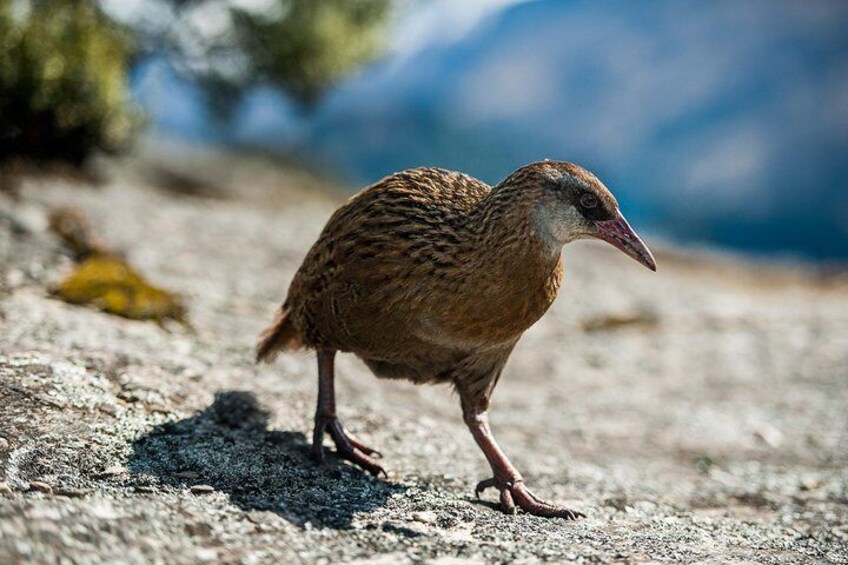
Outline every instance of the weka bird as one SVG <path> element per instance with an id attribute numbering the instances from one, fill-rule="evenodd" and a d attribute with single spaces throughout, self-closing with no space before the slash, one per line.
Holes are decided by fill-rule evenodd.
<path id="1" fill-rule="evenodd" d="M 652 255 L 621 214 L 615 198 L 595 176 L 579 166 L 565 162 L 545 161 L 523 166 L 494 187 L 461 173 L 434 168 L 419 168 L 394 174 L 357 193 L 333 214 L 295 276 L 274 322 L 262 336 L 257 349 L 257 360 L 270 360 L 279 350 L 316 349 L 319 385 L 312 454 L 321 461 L 323 434 L 330 434 L 340 456 L 376 475 L 385 471 L 371 458 L 379 453 L 347 434 L 335 412 L 334 359 L 336 351 L 351 352 L 361 358 L 378 378 L 408 379 L 415 383 L 451 383 L 458 392 L 465 422 L 491 466 L 493 476 L 477 484 L 476 494 L 491 486 L 499 490 L 502 510 L 511 513 L 518 507 L 531 514 L 574 519 L 583 515 L 539 500 L 524 485 L 522 477 L 493 439 L 487 415 L 490 397 L 509 356 L 520 336 L 545 313 L 556 297 L 562 275 L 561 246 L 581 238 L 602 238 L 652 270 L 656 268 Z"/>

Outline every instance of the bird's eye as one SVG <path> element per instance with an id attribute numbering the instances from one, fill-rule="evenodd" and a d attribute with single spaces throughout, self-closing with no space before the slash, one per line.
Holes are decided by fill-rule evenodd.
<path id="1" fill-rule="evenodd" d="M 594 208 L 598 205 L 598 201 L 597 197 L 592 194 L 588 193 L 583 193 L 580 197 L 579 201 L 582 207 L 590 209 Z"/>

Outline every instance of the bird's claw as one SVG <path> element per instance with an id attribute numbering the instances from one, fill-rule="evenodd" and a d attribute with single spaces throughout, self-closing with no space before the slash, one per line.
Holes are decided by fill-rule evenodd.
<path id="1" fill-rule="evenodd" d="M 583 513 L 545 502 L 539 499 L 528 490 L 521 479 L 505 481 L 499 481 L 494 477 L 480 481 L 475 488 L 475 494 L 478 499 L 482 492 L 491 487 L 497 488 L 500 492 L 500 509 L 507 514 L 515 514 L 518 508 L 529 514 L 544 517 L 552 517 L 574 520 L 587 517 Z"/>
<path id="2" fill-rule="evenodd" d="M 480 494 L 487 489 L 496 485 L 495 478 L 489 478 L 481 481 L 476 485 L 475 490 L 475 494 L 476 498 L 480 499 Z"/>
<path id="3" fill-rule="evenodd" d="M 353 447 L 363 453 L 367 456 L 375 458 L 382 459 L 384 455 L 379 451 L 368 446 L 362 443 L 358 440 L 348 434 L 347 436 L 348 440 Z"/>
<path id="4" fill-rule="evenodd" d="M 314 432 L 312 453 L 315 460 L 320 463 L 323 459 L 323 452 L 321 441 L 325 432 L 330 435 L 336 447 L 338 456 L 360 467 L 375 476 L 381 476 L 388 478 L 385 469 L 374 461 L 371 456 L 382 458 L 382 454 L 378 451 L 367 446 L 348 434 L 338 419 L 334 417 L 327 418 L 316 418 L 316 427 Z"/>

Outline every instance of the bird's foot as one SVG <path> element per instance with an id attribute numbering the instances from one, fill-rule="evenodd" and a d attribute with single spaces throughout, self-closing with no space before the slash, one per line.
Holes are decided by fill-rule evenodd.
<path id="1" fill-rule="evenodd" d="M 478 498 L 483 491 L 491 487 L 497 488 L 500 492 L 500 506 L 502 511 L 507 514 L 514 514 L 518 508 L 529 514 L 544 517 L 553 517 L 573 520 L 586 517 L 583 513 L 558 506 L 540 500 L 527 489 L 521 478 L 510 480 L 499 480 L 495 478 L 490 478 L 479 482 L 475 489 L 475 494 Z"/>
<path id="2" fill-rule="evenodd" d="M 338 456 L 360 467 L 375 476 L 382 475 L 387 478 L 386 470 L 374 461 L 372 457 L 383 457 L 380 452 L 365 445 L 347 433 L 337 417 L 316 417 L 316 423 L 313 436 L 312 457 L 318 462 L 322 462 L 324 457 L 322 442 L 324 432 L 329 433 L 336 447 Z"/>

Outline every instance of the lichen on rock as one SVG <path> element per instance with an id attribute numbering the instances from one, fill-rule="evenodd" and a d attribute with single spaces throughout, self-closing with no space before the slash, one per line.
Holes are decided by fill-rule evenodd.
<path id="1" fill-rule="evenodd" d="M 107 254 L 96 254 L 82 261 L 54 290 L 55 295 L 71 304 L 91 304 L 106 312 L 127 318 L 139 320 L 153 320 L 161 322 L 169 318 L 187 324 L 185 308 L 177 295 L 154 285 L 147 280 L 122 258 Z"/>
<path id="2" fill-rule="evenodd" d="M 154 320 L 161 323 L 170 318 L 188 326 L 185 308 L 179 296 L 151 283 L 123 258 L 112 252 L 94 232 L 91 223 L 85 213 L 75 208 L 66 207 L 53 210 L 49 215 L 49 227 L 64 243 L 78 262 L 74 270 L 61 281 L 53 290 L 54 295 L 72 304 L 88 304 L 93 305 L 108 313 L 136 320 Z"/>

